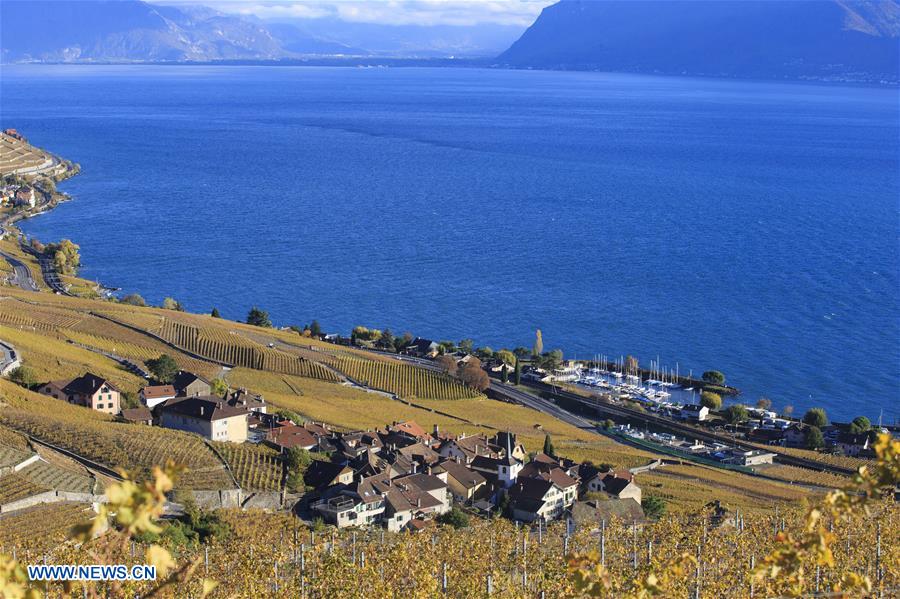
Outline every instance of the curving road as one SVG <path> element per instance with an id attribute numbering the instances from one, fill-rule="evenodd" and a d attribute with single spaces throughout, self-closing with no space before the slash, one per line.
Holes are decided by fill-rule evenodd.
<path id="1" fill-rule="evenodd" d="M 5 253 L 0 252 L 0 255 L 12 266 L 14 270 L 11 281 L 15 285 L 26 291 L 38 292 L 39 288 L 34 280 L 28 267 L 21 261 Z"/>

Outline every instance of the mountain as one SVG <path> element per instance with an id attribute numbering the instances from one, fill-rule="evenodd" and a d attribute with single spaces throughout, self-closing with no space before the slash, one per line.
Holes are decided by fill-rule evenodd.
<path id="1" fill-rule="evenodd" d="M 564 0 L 545 8 L 529 29 L 496 60 L 506 66 L 768 78 L 801 78 L 898 82 L 900 3 L 896 0 L 851 1 L 843 0 L 697 0 L 689 1 L 655 0 L 638 1 L 620 0 L 602 1 Z"/>
<path id="2" fill-rule="evenodd" d="M 46 61 L 159 61 L 275 58 L 285 54 L 277 40 L 263 27 L 245 20 L 200 7 L 155 6 L 138 0 L 4 0 L 0 6 L 0 38 L 4 62 L 25 60 Z"/>

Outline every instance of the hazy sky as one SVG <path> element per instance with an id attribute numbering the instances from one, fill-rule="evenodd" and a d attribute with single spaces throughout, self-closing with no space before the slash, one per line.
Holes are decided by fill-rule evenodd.
<path id="1" fill-rule="evenodd" d="M 552 4 L 557 0 L 167 0 L 162 1 L 167 4 L 202 4 L 223 12 L 250 14 L 263 19 L 276 19 L 280 20 L 331 17 L 348 21 L 386 24 L 453 25 L 471 25 L 479 23 L 492 23 L 528 27 L 546 5 Z"/>

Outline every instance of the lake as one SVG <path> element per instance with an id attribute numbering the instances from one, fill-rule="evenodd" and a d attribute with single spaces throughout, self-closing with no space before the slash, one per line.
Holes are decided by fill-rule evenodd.
<path id="1" fill-rule="evenodd" d="M 75 200 L 22 225 L 27 233 L 46 241 L 69 237 L 82 246 L 83 275 L 157 302 L 170 295 L 195 312 L 217 307 L 227 318 L 242 319 L 254 304 L 270 312 L 276 324 L 303 324 L 317 318 L 326 330 L 347 333 L 357 323 L 439 339 L 473 338 L 478 346 L 532 346 L 535 328 L 542 329 L 545 349 L 562 348 L 567 357 L 636 355 L 643 366 L 656 359 L 683 373 L 719 368 L 751 404 L 764 395 L 797 411 L 821 405 L 838 421 L 862 414 L 892 422 L 900 417 L 900 206 L 898 90 L 892 89 L 583 73 L 476 69 L 157 66 L 4 66 L 0 88 L 3 127 L 17 127 L 33 143 L 82 164 L 83 174 L 61 185 Z"/>

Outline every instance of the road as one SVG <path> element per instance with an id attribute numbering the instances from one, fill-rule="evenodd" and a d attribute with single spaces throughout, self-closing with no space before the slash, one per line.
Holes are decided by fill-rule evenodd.
<path id="1" fill-rule="evenodd" d="M 11 283 L 27 291 L 38 291 L 39 289 L 28 268 L 23 262 L 7 254 L 0 252 L 0 255 L 13 267 L 14 271 Z"/>

